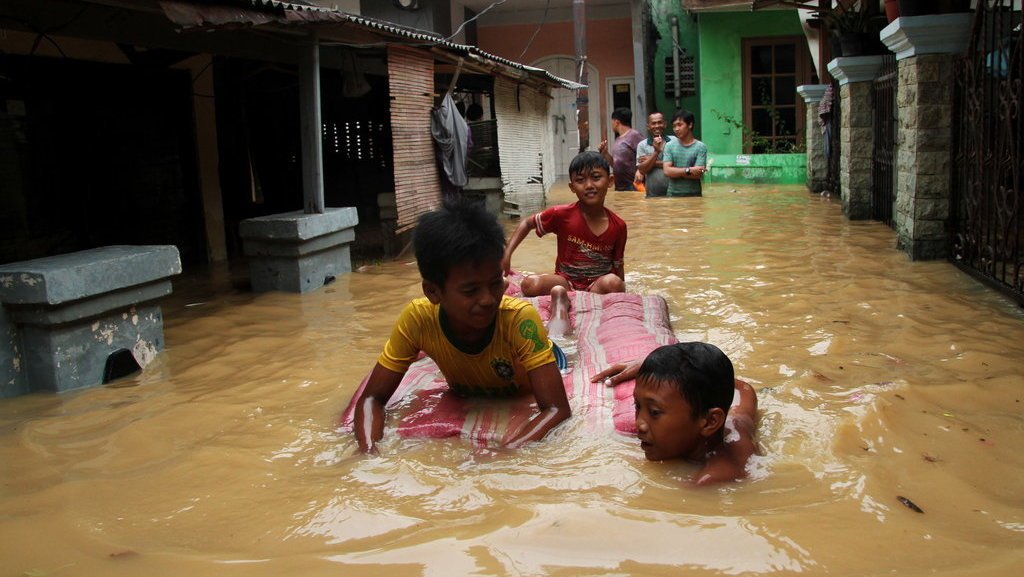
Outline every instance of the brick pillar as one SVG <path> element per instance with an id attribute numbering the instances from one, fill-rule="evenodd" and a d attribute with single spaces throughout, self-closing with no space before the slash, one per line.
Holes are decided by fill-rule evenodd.
<path id="1" fill-rule="evenodd" d="M 947 255 L 950 238 L 949 213 L 951 194 L 953 76 L 954 56 L 946 54 L 927 54 L 898 61 L 899 84 L 897 97 L 899 122 L 896 139 L 898 150 L 896 168 L 896 207 L 895 222 L 899 245 L 913 260 L 943 258 Z"/>
<path id="2" fill-rule="evenodd" d="M 898 65 L 897 105 L 898 109 L 896 180 L 896 211 L 894 218 L 898 246 L 914 260 L 943 258 L 947 256 L 951 239 L 950 210 L 952 191 L 954 73 L 957 54 L 966 48 L 971 24 L 971 15 L 966 13 L 899 18 L 880 33 L 881 40 L 896 54 Z"/>
<path id="3" fill-rule="evenodd" d="M 806 105 L 805 135 L 807 166 L 807 185 L 809 190 L 813 192 L 821 192 L 825 188 L 828 166 L 828 161 L 825 155 L 824 140 L 818 115 L 819 106 L 827 86 L 823 84 L 817 85 L 804 85 L 796 87 L 797 93 L 803 98 Z"/>
<path id="4" fill-rule="evenodd" d="M 882 56 L 837 57 L 828 66 L 828 70 L 840 85 L 840 176 L 840 188 L 843 212 L 851 220 L 870 218 L 872 154 L 874 133 L 873 128 L 871 98 L 872 82 L 881 66 Z"/>

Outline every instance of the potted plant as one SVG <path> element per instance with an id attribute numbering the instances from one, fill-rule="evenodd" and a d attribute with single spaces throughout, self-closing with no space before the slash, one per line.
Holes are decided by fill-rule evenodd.
<path id="1" fill-rule="evenodd" d="M 900 16 L 899 0 L 885 0 L 885 11 L 887 19 L 890 23 L 896 19 Z"/>
<path id="2" fill-rule="evenodd" d="M 885 49 L 878 36 L 881 27 L 879 21 L 882 17 L 875 11 L 870 10 L 871 4 L 866 0 L 841 0 L 829 11 L 819 12 L 819 17 L 834 39 L 838 40 L 841 53 L 835 55 L 852 56 L 879 54 L 884 53 Z"/>

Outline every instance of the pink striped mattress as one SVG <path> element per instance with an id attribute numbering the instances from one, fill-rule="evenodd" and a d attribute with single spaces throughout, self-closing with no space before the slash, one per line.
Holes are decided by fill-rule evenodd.
<path id="1" fill-rule="evenodd" d="M 589 381 L 594 374 L 615 363 L 627 363 L 644 356 L 658 346 L 677 342 L 671 329 L 666 302 L 661 296 L 623 293 L 603 295 L 579 291 L 569 293 L 572 303 L 570 321 L 573 327 L 572 335 L 556 340 L 569 356 L 569 370 L 563 372 L 563 380 L 573 413 L 573 419 L 584 419 L 589 431 L 603 431 L 612 427 L 622 433 L 634 433 L 633 381 L 624 382 L 612 389 Z M 412 365 L 387 405 L 388 419 L 385 435 L 437 438 L 459 436 L 481 447 L 497 445 L 503 441 L 535 412 L 535 404 L 531 396 L 509 399 L 463 398 L 450 393 L 437 365 L 428 357 L 423 356 Z M 340 417 L 342 430 L 351 431 L 356 401 L 365 386 L 365 379 Z M 525 298 L 534 305 L 544 321 L 550 317 L 550 296 Z M 518 290 L 518 283 L 510 283 L 509 293 Z"/>

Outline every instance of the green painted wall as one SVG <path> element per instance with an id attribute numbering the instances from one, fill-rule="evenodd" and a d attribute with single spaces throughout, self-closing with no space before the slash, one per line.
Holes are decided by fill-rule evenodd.
<path id="1" fill-rule="evenodd" d="M 703 180 L 707 183 L 714 183 L 718 182 L 735 183 L 806 184 L 806 155 L 802 153 L 795 154 L 768 154 L 748 155 L 726 154 L 709 154 L 709 164 L 712 168 Z"/>
<path id="2" fill-rule="evenodd" d="M 665 96 L 665 74 L 664 63 L 666 58 L 671 57 L 673 45 L 672 41 L 671 16 L 677 16 L 679 25 L 679 44 L 686 52 L 699 60 L 699 42 L 697 22 L 695 18 L 682 9 L 680 0 L 650 0 L 651 18 L 661 37 L 658 42 L 652 63 L 655 88 L 654 101 L 657 109 L 665 113 L 666 119 L 670 119 L 676 107 L 673 98 Z M 699 88 L 698 96 L 682 97 L 681 105 L 685 109 L 697 112 L 700 108 Z M 636 123 L 636 127 L 645 132 L 646 119 L 642 122 Z"/>
<path id="3" fill-rule="evenodd" d="M 739 130 L 720 120 L 714 111 L 735 118 L 739 123 L 743 120 L 741 40 L 746 37 L 756 37 L 803 34 L 796 10 L 764 10 L 756 12 L 701 13 L 698 22 L 700 31 L 699 60 L 698 72 L 699 76 L 700 107 L 697 116 L 697 133 L 712 154 L 743 154 L 742 136 Z"/>

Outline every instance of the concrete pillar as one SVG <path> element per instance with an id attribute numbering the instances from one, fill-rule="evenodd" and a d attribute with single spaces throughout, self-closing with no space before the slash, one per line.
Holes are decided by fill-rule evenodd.
<path id="1" fill-rule="evenodd" d="M 645 65 L 649 60 L 646 49 L 647 41 L 646 28 L 648 20 L 645 16 L 645 2 L 641 0 L 631 0 L 631 17 L 633 45 L 633 65 L 636 82 L 633 105 L 633 121 L 634 125 L 644 126 L 648 115 L 648 86 L 652 89 L 649 93 L 653 93 L 653 84 L 654 80 L 650 76 L 653 67 Z"/>
<path id="2" fill-rule="evenodd" d="M 807 188 L 813 192 L 820 192 L 824 190 L 827 177 L 828 165 L 828 160 L 825 156 L 825 150 L 824 139 L 818 114 L 820 102 L 827 88 L 823 83 L 816 85 L 804 85 L 796 87 L 797 93 L 803 98 L 806 105 L 805 135 L 807 168 Z"/>
<path id="3" fill-rule="evenodd" d="M 223 205 L 223 196 L 220 184 L 219 157 L 216 124 L 215 93 L 213 58 L 210 54 L 198 54 L 175 67 L 188 70 L 192 76 L 193 92 L 193 106 L 195 122 L 196 156 L 207 244 L 207 255 L 210 263 L 227 261 L 227 254 Z"/>
<path id="4" fill-rule="evenodd" d="M 896 138 L 898 152 L 896 164 L 896 210 L 894 217 L 898 245 L 912 260 L 945 258 L 951 242 L 950 211 L 952 184 L 954 74 L 956 55 L 967 48 L 972 15 L 964 13 L 899 18 L 881 31 L 880 38 L 896 55 L 898 66 L 897 104 L 899 121 Z"/>
<path id="5" fill-rule="evenodd" d="M 871 97 L 872 83 L 882 63 L 882 56 L 838 57 L 829 63 L 828 70 L 840 85 L 840 188 L 843 212 L 851 220 L 866 219 L 870 218 L 872 154 L 874 133 Z"/>

